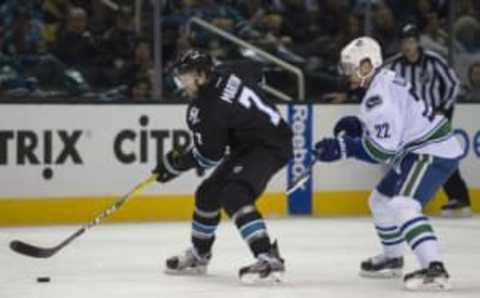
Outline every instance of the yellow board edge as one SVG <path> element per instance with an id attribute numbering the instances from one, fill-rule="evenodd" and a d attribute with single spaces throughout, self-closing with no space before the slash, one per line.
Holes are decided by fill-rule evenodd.
<path id="1" fill-rule="evenodd" d="M 371 191 L 361 190 L 355 190 L 351 191 L 324 191 L 314 193 L 312 205 L 312 216 L 325 216 L 329 217 L 338 216 L 356 216 L 369 214 L 368 199 Z M 438 215 L 440 212 L 440 207 L 447 202 L 447 198 L 443 191 L 438 193 L 437 193 L 433 200 L 428 203 L 425 209 L 425 213 L 432 215 Z M 480 189 L 471 189 L 470 191 L 471 203 L 473 212 L 480 213 Z"/>
<path id="2" fill-rule="evenodd" d="M 53 224 L 79 224 L 88 222 L 114 202 L 119 197 L 109 196 L 101 197 L 27 198 L 18 199 L 0 198 L 0 226 L 42 225 Z M 108 222 L 131 222 L 187 220 L 191 218 L 193 207 L 193 197 L 189 195 L 166 195 L 158 196 L 140 195 L 130 199 L 124 207 L 107 219 Z M 352 191 L 324 191 L 314 193 L 312 201 L 312 215 L 320 217 L 351 216 L 369 215 L 368 204 L 369 191 L 360 190 Z M 288 213 L 288 202 L 284 193 L 265 193 L 258 202 L 259 209 L 266 217 L 285 217 Z M 440 193 L 426 206 L 426 213 L 431 215 L 438 214 L 441 206 L 447 201 L 444 193 Z M 472 202 L 473 212 L 480 213 L 480 189 L 470 190 Z"/>
<path id="3" fill-rule="evenodd" d="M 67 224 L 86 223 L 93 219 L 94 217 L 116 201 L 119 197 L 109 196 L 101 197 L 82 197 L 28 198 L 16 199 L 0 198 L 0 226 L 40 225 L 57 224 Z M 164 195 L 160 196 L 138 195 L 131 199 L 119 210 L 105 220 L 109 222 L 136 222 L 166 220 L 185 220 L 191 218 L 193 209 L 193 197 L 189 195 Z M 265 193 L 258 202 L 258 207 L 267 217 L 279 217 L 287 215 L 287 199 L 283 193 Z"/>

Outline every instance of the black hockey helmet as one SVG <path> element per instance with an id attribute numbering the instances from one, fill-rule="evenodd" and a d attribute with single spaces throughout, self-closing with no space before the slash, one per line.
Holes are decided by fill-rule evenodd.
<path id="1" fill-rule="evenodd" d="M 418 40 L 420 36 L 420 32 L 418 28 L 415 24 L 411 23 L 407 23 L 401 28 L 400 35 L 400 39 L 408 38 L 412 37 Z"/>
<path id="2" fill-rule="evenodd" d="M 204 72 L 209 76 L 213 70 L 214 66 L 213 59 L 209 54 L 197 49 L 189 49 L 180 55 L 173 67 L 173 71 L 174 75 L 180 75 L 191 71 Z"/>

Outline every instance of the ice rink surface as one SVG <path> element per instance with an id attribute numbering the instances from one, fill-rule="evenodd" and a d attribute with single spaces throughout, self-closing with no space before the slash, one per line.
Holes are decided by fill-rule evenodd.
<path id="1" fill-rule="evenodd" d="M 56 255 L 48 259 L 33 259 L 13 253 L 8 247 L 9 240 L 19 239 L 39 245 L 50 246 L 58 243 L 79 227 L 75 226 L 55 226 L 35 228 L 0 228 L 0 298 L 179 298 L 194 297 L 217 298 L 294 298 L 336 298 L 459 297 L 480 297 L 480 217 L 467 219 L 434 219 L 434 225 L 439 235 L 454 288 L 450 293 L 415 293 L 403 291 L 399 280 L 366 280 L 358 276 L 359 261 L 380 252 L 371 222 L 366 218 L 324 219 L 290 218 L 268 221 L 270 233 L 279 239 L 280 249 L 287 262 L 286 281 L 280 285 L 270 287 L 242 286 L 236 276 L 239 267 L 254 261 L 230 222 L 223 222 L 219 229 L 213 257 L 208 276 L 194 277 L 168 276 L 163 273 L 165 258 L 184 250 L 189 243 L 190 224 L 186 222 L 172 223 L 103 225 L 95 227 Z M 417 267 L 410 253 L 407 262 L 407 272 Z M 50 276 L 51 283 L 37 283 L 36 278 L 40 276 Z"/>

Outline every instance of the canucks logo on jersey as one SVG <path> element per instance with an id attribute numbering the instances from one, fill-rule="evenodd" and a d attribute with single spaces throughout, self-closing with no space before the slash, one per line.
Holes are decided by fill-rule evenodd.
<path id="1" fill-rule="evenodd" d="M 380 96 L 376 95 L 377 96 L 372 96 L 366 99 L 365 104 L 366 108 L 369 110 L 377 106 L 382 104 L 382 98 Z"/>

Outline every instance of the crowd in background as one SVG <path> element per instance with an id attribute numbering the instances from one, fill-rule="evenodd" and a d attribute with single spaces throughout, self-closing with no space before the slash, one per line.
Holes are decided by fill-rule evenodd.
<path id="1" fill-rule="evenodd" d="M 1 22 L 0 33 L 0 91 L 2 96 L 15 96 L 19 97 L 32 96 L 43 98 L 58 97 L 108 98 L 109 95 L 124 92 L 127 98 L 145 99 L 150 96 L 152 64 L 151 35 L 147 30 L 145 35 L 134 31 L 132 1 L 68 0 L 5 0 L 0 2 L 0 18 Z"/>
<path id="2" fill-rule="evenodd" d="M 146 100 L 151 96 L 153 72 L 153 0 L 142 0 L 140 30 L 134 26 L 135 1 L 116 0 L 4 0 L 0 2 L 0 95 L 49 97 L 56 96 L 72 96 L 105 100 Z M 189 26 L 188 20 L 195 15 L 301 68 L 306 76 L 307 97 L 319 101 L 330 101 L 327 95 L 338 90 L 337 60 L 341 48 L 352 39 L 365 34 L 365 7 L 370 0 L 160 0 L 162 4 L 162 69 L 168 70 L 179 52 L 190 47 L 199 47 L 207 50 L 219 60 L 253 59 L 263 64 L 269 84 L 280 86 L 291 95 L 295 93 L 295 82 L 290 76 L 248 50 L 242 50 L 214 36 L 198 27 Z M 417 24 L 421 31 L 420 42 L 422 46 L 436 51 L 446 57 L 448 53 L 449 33 L 454 33 L 453 47 L 455 58 L 455 68 L 464 85 L 463 100 L 480 102 L 480 0 L 456 0 L 453 27 L 448 27 L 449 0 L 371 0 L 372 10 L 371 35 L 381 43 L 386 58 L 399 52 L 399 30 L 407 21 Z M 165 70 L 164 77 L 164 96 L 173 96 L 173 86 Z"/>

